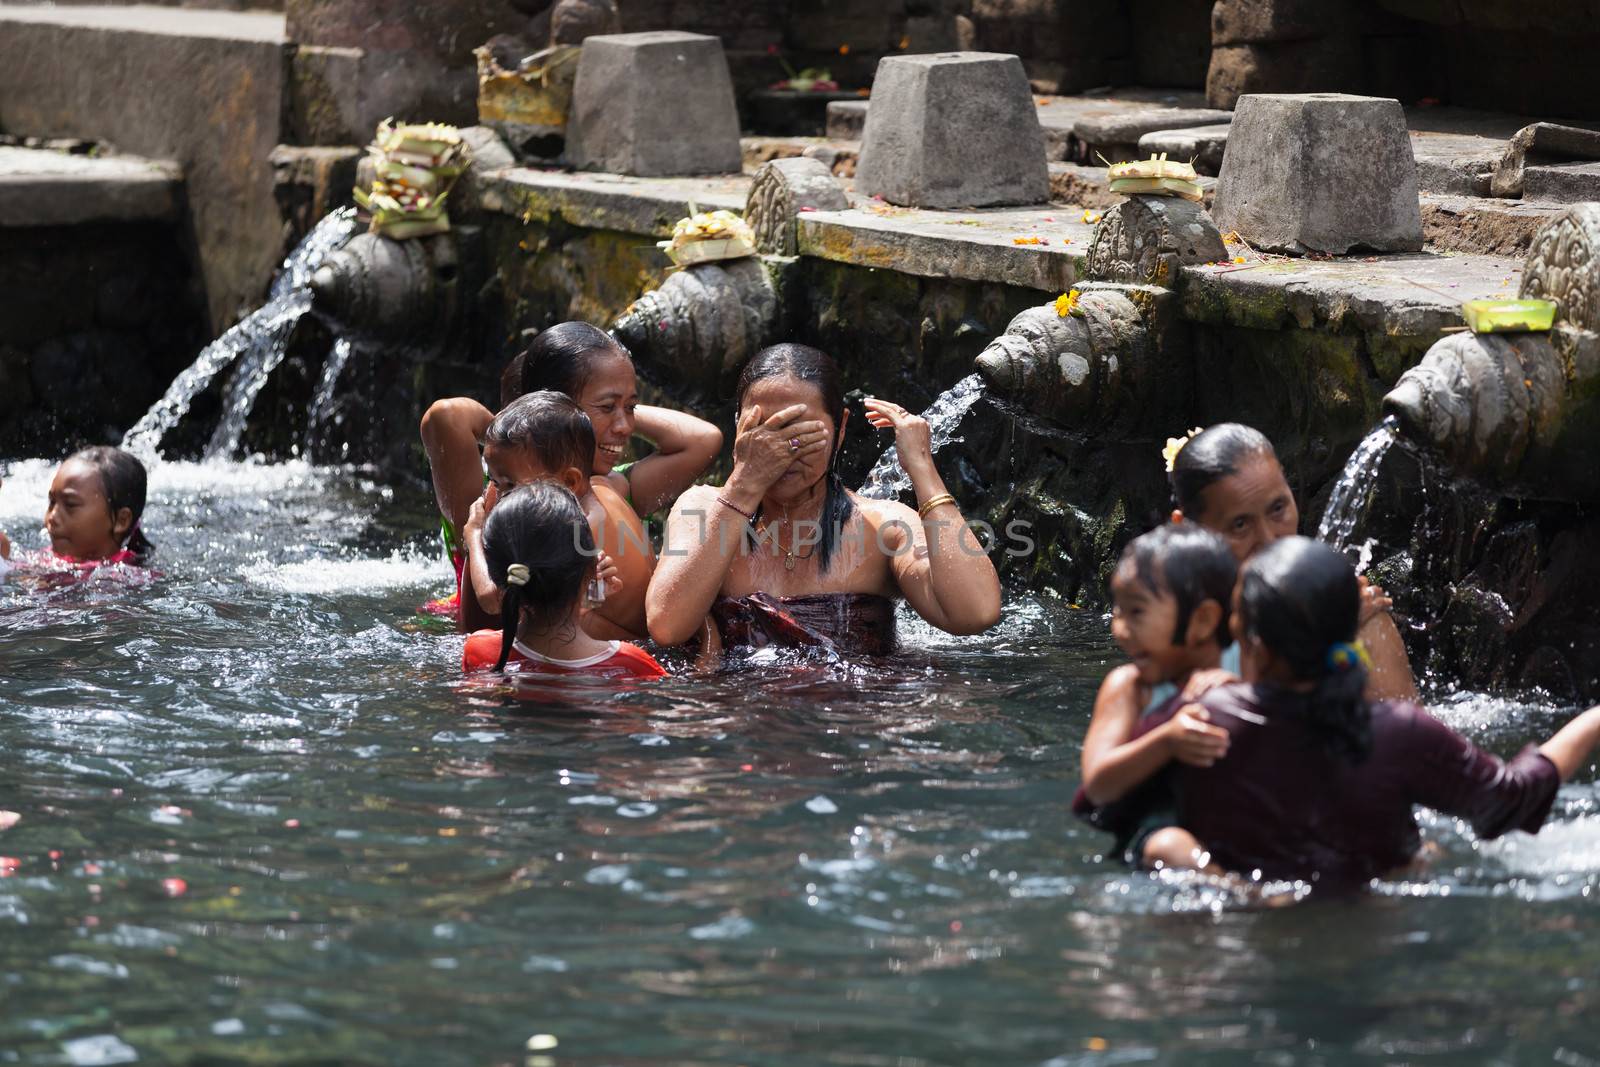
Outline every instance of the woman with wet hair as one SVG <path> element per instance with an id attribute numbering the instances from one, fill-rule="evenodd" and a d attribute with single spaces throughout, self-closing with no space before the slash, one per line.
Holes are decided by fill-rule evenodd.
<path id="1" fill-rule="evenodd" d="M 1468 820 L 1480 838 L 1493 838 L 1516 828 L 1536 833 L 1549 813 L 1558 785 L 1583 765 L 1600 739 L 1600 707 L 1580 714 L 1543 744 L 1505 761 L 1472 745 L 1411 701 L 1371 701 L 1367 696 L 1367 657 L 1355 640 L 1362 593 L 1348 559 L 1320 542 L 1291 535 L 1262 548 L 1243 569 L 1231 623 L 1241 654 L 1242 682 L 1210 690 L 1201 703 L 1213 725 L 1228 731 L 1225 754 L 1209 766 L 1174 765 L 1171 771 L 1179 824 L 1198 840 L 1193 863 L 1275 879 L 1316 879 L 1320 886 L 1353 887 L 1413 861 L 1421 846 L 1412 808 L 1421 805 Z M 1175 701 L 1139 724 L 1141 735 L 1194 706 Z"/>
<path id="2" fill-rule="evenodd" d="M 1238 423 L 1217 424 L 1176 445 L 1175 454 L 1169 454 L 1169 479 L 1173 496 L 1172 522 L 1195 522 L 1220 534 L 1242 565 L 1274 541 L 1298 534 L 1300 515 L 1272 443 L 1259 431 Z M 1402 638 L 1389 610 L 1389 601 L 1382 590 L 1363 581 L 1360 640 L 1371 659 L 1367 696 L 1371 699 L 1416 699 L 1417 689 Z M 1236 652 L 1224 660 L 1224 666 L 1237 672 Z"/>
<path id="3" fill-rule="evenodd" d="M 668 519 L 663 550 L 645 602 L 651 637 L 664 645 L 682 644 L 699 632 L 709 612 L 716 625 L 705 638 L 728 645 L 822 645 L 872 653 L 890 652 L 894 645 L 894 598 L 902 597 L 928 622 L 953 634 L 979 633 L 998 621 L 1001 589 L 993 566 L 946 488 L 933 462 L 928 422 L 889 401 L 870 399 L 863 404 L 869 424 L 894 431 L 900 461 L 912 480 L 919 508 L 859 497 L 845 487 L 835 467 L 849 419 L 837 366 L 825 352 L 802 344 L 784 343 L 761 350 L 744 367 L 736 387 L 737 429 L 731 475 L 722 487 L 697 486 L 684 493 Z"/>
<path id="4" fill-rule="evenodd" d="M 506 367 L 501 380 L 501 408 L 526 393 L 542 390 L 558 391 L 574 400 L 589 418 L 595 433 L 593 468 L 594 489 L 610 510 L 613 504 L 629 507 L 642 518 L 669 504 L 704 472 L 723 447 L 721 430 L 689 414 L 638 403 L 637 379 L 631 355 L 617 340 L 591 324 L 573 321 L 558 324 L 539 333 Z M 420 432 L 428 455 L 447 546 L 459 570 L 461 559 L 460 533 L 485 489 L 481 446 L 494 414 L 474 398 L 460 397 L 436 401 L 423 416 Z M 478 605 L 469 588 L 457 614 L 463 630 L 493 623 L 495 617 Z M 622 462 L 631 438 L 637 434 L 655 445 L 653 453 L 636 461 Z"/>

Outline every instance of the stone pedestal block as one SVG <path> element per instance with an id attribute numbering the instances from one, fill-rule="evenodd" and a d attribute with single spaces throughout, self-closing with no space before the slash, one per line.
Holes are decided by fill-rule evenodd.
<path id="1" fill-rule="evenodd" d="M 1321 252 L 1341 254 L 1357 249 L 1384 252 L 1421 250 L 1423 239 L 1415 161 L 1402 110 L 1397 100 L 1334 94 L 1248 95 L 1239 100 L 1214 200 L 1213 215 L 1222 232 L 1235 231 L 1256 247 L 1294 254 Z"/>
<path id="2" fill-rule="evenodd" d="M 855 189 L 897 204 L 935 208 L 952 208 L 1045 202 L 1049 193 L 1048 171 L 1036 108 L 1020 61 L 1016 56 L 974 51 L 886 58 L 880 62 L 865 125 Z"/>
<path id="3" fill-rule="evenodd" d="M 742 164 L 733 85 L 719 38 L 671 30 L 589 37 L 582 46 L 568 126 L 567 156 L 576 168 L 643 176 L 737 173 Z"/>

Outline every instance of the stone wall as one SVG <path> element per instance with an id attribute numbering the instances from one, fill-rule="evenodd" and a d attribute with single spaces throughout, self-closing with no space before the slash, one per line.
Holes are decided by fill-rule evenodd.
<path id="1" fill-rule="evenodd" d="M 0 455 L 56 455 L 86 444 L 113 443 L 148 409 L 208 338 L 202 288 L 175 226 L 146 222 L 0 229 L 0 324 Z"/>
<path id="2" fill-rule="evenodd" d="M 0 7 L 0 131 L 23 136 L 72 137 L 105 142 L 124 152 L 177 162 L 183 169 L 191 225 L 200 252 L 210 321 L 219 330 L 256 305 L 281 255 L 281 223 L 272 207 L 273 185 L 267 157 L 284 136 L 281 124 L 285 58 L 282 17 L 256 13 L 174 11 L 169 9 Z"/>
<path id="3" fill-rule="evenodd" d="M 1427 99 L 1470 108 L 1551 117 L 1600 117 L 1587 59 L 1600 45 L 1600 5 L 1586 0 L 1217 0 L 1212 13 L 1211 58 L 1206 87 L 1212 106 L 1230 107 L 1241 93 L 1335 91 L 1397 97 L 1408 104 Z"/>

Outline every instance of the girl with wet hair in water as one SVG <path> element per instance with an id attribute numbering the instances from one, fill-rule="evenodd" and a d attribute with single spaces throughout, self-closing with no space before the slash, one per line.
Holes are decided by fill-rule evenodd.
<path id="1" fill-rule="evenodd" d="M 1169 443 L 1168 468 L 1174 507 L 1172 522 L 1192 521 L 1221 535 L 1242 565 L 1274 541 L 1297 534 L 1300 516 L 1292 492 L 1271 442 L 1260 432 L 1240 423 L 1223 423 Z M 1389 600 L 1382 590 L 1361 580 L 1362 604 L 1359 639 L 1374 664 L 1368 678 L 1367 696 L 1371 699 L 1414 699 L 1418 694 L 1403 642 L 1389 610 Z M 1237 651 L 1224 657 L 1223 667 L 1237 673 Z"/>
<path id="2" fill-rule="evenodd" d="M 584 602 L 597 574 L 597 551 L 587 518 L 577 498 L 565 487 L 546 480 L 515 488 L 496 504 L 483 526 L 483 551 L 489 574 L 502 592 L 503 631 L 481 630 L 469 636 L 463 651 L 464 671 L 503 670 L 513 662 L 522 673 L 599 675 L 610 677 L 655 678 L 666 673 L 644 650 L 619 640 L 603 640 L 590 636 L 582 622 L 592 605 Z"/>
<path id="3" fill-rule="evenodd" d="M 1190 836 L 1192 865 L 1258 873 L 1268 879 L 1317 879 L 1322 887 L 1355 887 L 1412 862 L 1421 847 L 1412 807 L 1421 805 L 1468 820 L 1480 838 L 1493 838 L 1514 829 L 1537 832 L 1550 810 L 1558 785 L 1585 763 L 1600 738 L 1600 707 L 1581 713 L 1541 746 L 1529 745 L 1508 762 L 1477 748 L 1410 701 L 1371 701 L 1366 695 L 1367 658 L 1356 638 L 1362 593 L 1348 559 L 1322 543 L 1296 536 L 1277 540 L 1257 553 L 1242 571 L 1232 625 L 1241 650 L 1242 682 L 1212 689 L 1200 703 L 1213 725 L 1227 732 L 1226 752 L 1211 765 L 1175 764 L 1170 773 L 1178 823 Z M 1190 709 L 1176 701 L 1139 725 L 1139 732 L 1162 730 L 1167 719 Z"/>
<path id="4" fill-rule="evenodd" d="M 933 464 L 929 423 L 894 403 L 874 398 L 863 402 L 869 425 L 894 431 L 900 462 L 911 478 L 919 508 L 859 497 L 844 486 L 835 467 L 849 419 L 837 365 L 823 351 L 788 342 L 759 351 L 741 373 L 737 393 L 737 430 L 731 475 L 722 487 L 697 486 L 684 493 L 668 520 L 661 557 L 647 595 L 646 610 L 651 636 L 661 644 L 680 644 L 700 632 L 711 645 L 819 645 L 874 654 L 894 648 L 894 598 L 903 597 L 925 620 L 948 632 L 971 635 L 992 626 L 1000 615 L 1000 589 L 994 568 Z M 715 627 L 701 630 L 709 612 Z"/>
<path id="5" fill-rule="evenodd" d="M 147 476 L 143 464 L 129 453 L 111 446 L 94 446 L 73 454 L 59 466 L 50 486 L 44 525 L 51 541 L 51 552 L 58 561 L 74 565 L 127 564 L 144 567 L 155 551 L 140 524 L 146 504 Z"/>
<path id="6" fill-rule="evenodd" d="M 595 491 L 610 509 L 613 500 L 642 518 L 670 504 L 704 472 L 722 449 L 722 433 L 713 425 L 686 413 L 638 403 L 637 380 L 632 358 L 620 342 L 591 324 L 576 321 L 557 324 L 539 333 L 508 365 L 501 379 L 501 407 L 527 392 L 550 389 L 572 398 L 592 421 L 596 443 L 590 467 Z M 494 413 L 473 398 L 459 397 L 435 401 L 422 418 L 421 435 L 429 458 L 447 548 L 458 564 L 464 557 L 459 535 L 485 487 L 480 446 Z M 457 615 L 463 630 L 494 621 L 469 594 L 461 604 Z M 630 463 L 622 461 L 632 436 L 645 437 L 655 448 L 649 455 Z"/>

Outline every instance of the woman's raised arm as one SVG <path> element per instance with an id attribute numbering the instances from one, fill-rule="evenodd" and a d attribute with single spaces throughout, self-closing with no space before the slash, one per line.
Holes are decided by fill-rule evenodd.
<path id="1" fill-rule="evenodd" d="M 420 433 L 429 461 L 439 509 L 458 534 L 465 527 L 472 505 L 483 494 L 484 478 L 479 445 L 493 418 L 493 413 L 477 401 L 465 396 L 438 400 L 428 408 L 421 421 Z"/>
<path id="2" fill-rule="evenodd" d="M 635 432 L 653 443 L 657 450 L 633 464 L 626 473 L 626 497 L 640 516 L 648 515 L 675 500 L 704 473 L 721 449 L 724 435 L 716 426 L 690 414 L 659 407 L 640 405 L 635 410 Z"/>
<path id="3" fill-rule="evenodd" d="M 1001 616 L 1001 593 L 997 574 L 983 546 L 967 525 L 952 495 L 948 493 L 932 459 L 930 430 L 926 421 L 896 404 L 876 399 L 865 400 L 868 422 L 879 428 L 893 428 L 899 461 L 911 479 L 919 505 L 917 515 L 896 504 L 891 507 L 904 513 L 880 527 L 881 542 L 890 555 L 897 586 L 915 611 L 932 624 L 952 634 L 976 634 L 994 625 Z"/>

